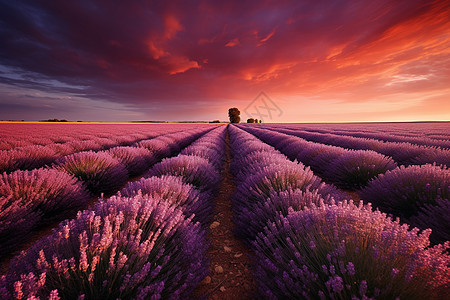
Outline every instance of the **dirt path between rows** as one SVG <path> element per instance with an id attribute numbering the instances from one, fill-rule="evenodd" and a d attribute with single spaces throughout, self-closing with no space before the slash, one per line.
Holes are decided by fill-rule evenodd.
<path id="1" fill-rule="evenodd" d="M 211 260 L 210 269 L 210 275 L 206 277 L 194 293 L 194 298 L 199 299 L 231 299 L 235 300 L 242 299 L 252 299 L 255 293 L 255 289 L 250 267 L 249 249 L 241 240 L 235 237 L 233 233 L 234 225 L 232 221 L 232 207 L 230 198 L 236 188 L 230 170 L 229 171 L 231 159 L 228 131 L 226 137 L 226 159 L 224 169 L 222 173 L 223 179 L 221 183 L 217 197 L 214 199 L 215 205 L 213 220 L 210 226 L 208 234 L 208 238 L 210 242 L 210 248 L 207 254 Z"/>

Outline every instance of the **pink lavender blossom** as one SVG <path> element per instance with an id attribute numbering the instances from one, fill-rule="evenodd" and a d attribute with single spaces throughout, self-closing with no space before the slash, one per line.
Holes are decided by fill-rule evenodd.
<path id="1" fill-rule="evenodd" d="M 161 198 L 165 200 L 169 203 L 178 207 L 182 210 L 187 217 L 194 215 L 193 220 L 200 223 L 205 224 L 211 219 L 212 209 L 213 208 L 210 200 L 211 195 L 207 193 L 202 193 L 192 185 L 183 182 L 183 177 L 179 176 L 170 176 L 164 175 L 160 177 L 141 178 L 141 180 L 129 183 L 125 188 L 120 191 L 121 196 L 131 197 L 138 194 L 147 195 L 151 197 Z"/>
<path id="2" fill-rule="evenodd" d="M 45 298 L 58 296 L 64 299 L 76 299 L 80 297 L 88 299 L 106 299 L 119 297 L 123 299 L 148 298 L 180 299 L 188 297 L 196 286 L 207 274 L 208 263 L 206 257 L 207 244 L 205 238 L 205 231 L 185 217 L 182 212 L 161 199 L 138 195 L 131 198 L 114 196 L 107 200 L 98 202 L 94 209 L 79 212 L 76 219 L 65 221 L 49 236 L 42 239 L 11 262 L 10 272 L 0 280 L 0 293 L 7 299 L 14 299 L 38 297 Z"/>
<path id="3" fill-rule="evenodd" d="M 255 151 L 245 156 L 240 159 L 234 159 L 231 163 L 230 168 L 237 170 L 235 177 L 235 181 L 240 182 L 244 180 L 248 176 L 260 173 L 264 167 L 267 167 L 271 165 L 297 165 L 297 163 L 289 161 L 284 155 L 274 150 L 275 151 Z"/>

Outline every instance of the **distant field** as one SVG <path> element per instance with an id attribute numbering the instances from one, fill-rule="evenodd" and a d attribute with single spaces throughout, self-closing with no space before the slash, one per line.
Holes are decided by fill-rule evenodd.
<path id="1" fill-rule="evenodd" d="M 238 282 L 257 298 L 279 299 L 294 298 L 365 298 L 444 299 L 450 283 L 450 243 L 450 122 L 394 123 L 260 124 L 182 124 L 42 122 L 0 122 L 0 276 L 0 299 L 16 299 L 60 297 L 64 299 L 137 298 L 189 299 L 223 286 L 224 295 L 239 297 L 236 287 Z M 219 219 L 226 212 L 215 209 L 217 198 L 230 204 L 230 220 Z M 247 250 L 238 250 L 234 238 L 244 243 Z M 238 259 L 253 257 L 252 263 Z M 245 271 L 254 275 L 242 276 Z"/>

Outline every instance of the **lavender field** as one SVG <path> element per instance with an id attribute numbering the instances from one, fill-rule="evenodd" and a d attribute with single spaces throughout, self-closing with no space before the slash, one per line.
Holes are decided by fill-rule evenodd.
<path id="1" fill-rule="evenodd" d="M 0 129 L 0 299 L 210 299 L 213 291 L 223 287 L 223 298 L 288 299 L 450 299 L 450 123 L 262 124 L 37 124 L 1 123 Z M 211 232 L 217 216 L 216 201 L 226 176 L 232 178 L 233 188 L 226 198 L 232 209 L 232 223 L 227 229 L 246 245 L 252 278 L 251 297 L 225 293 L 232 290 L 225 279 L 210 292 L 199 292 L 214 273 L 222 273 L 211 262 Z M 226 263 L 240 256 L 229 256 L 230 249 L 213 251 Z M 249 278 L 238 277 L 228 272 L 233 281 L 250 282 Z"/>

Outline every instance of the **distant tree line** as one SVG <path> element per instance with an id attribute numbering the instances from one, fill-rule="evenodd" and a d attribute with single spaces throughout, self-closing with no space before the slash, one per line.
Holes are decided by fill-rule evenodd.
<path id="1" fill-rule="evenodd" d="M 61 119 L 61 120 L 54 118 L 56 119 L 41 120 L 41 122 L 69 122 L 65 119 Z"/>

